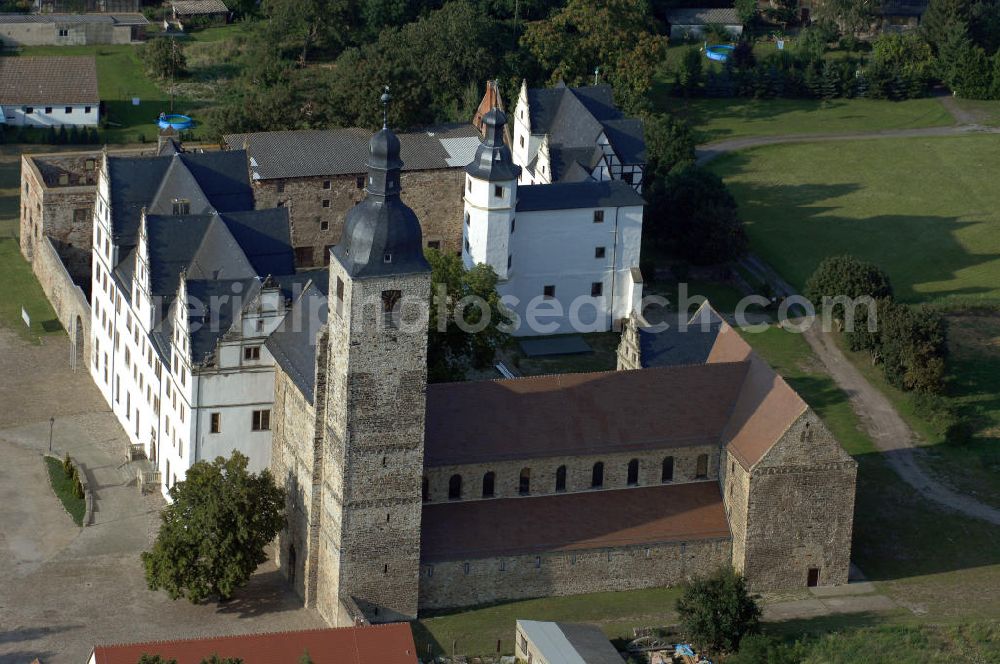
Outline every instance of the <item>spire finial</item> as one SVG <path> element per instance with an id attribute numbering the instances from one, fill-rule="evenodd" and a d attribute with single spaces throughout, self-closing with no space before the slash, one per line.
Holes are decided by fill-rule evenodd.
<path id="1" fill-rule="evenodd" d="M 389 86 L 385 84 L 383 94 L 381 95 L 380 100 L 383 106 L 383 129 L 387 129 L 387 109 L 388 105 L 392 98 L 389 92 L 390 90 Z"/>

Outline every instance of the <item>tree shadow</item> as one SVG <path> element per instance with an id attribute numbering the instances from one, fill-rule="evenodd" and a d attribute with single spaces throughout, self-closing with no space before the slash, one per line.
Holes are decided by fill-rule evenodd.
<path id="1" fill-rule="evenodd" d="M 910 214 L 873 214 L 869 216 L 853 217 L 837 214 L 844 208 L 840 199 L 872 188 L 864 183 L 838 183 L 770 184 L 741 181 L 735 177 L 751 168 L 751 157 L 742 152 L 723 156 L 713 164 L 713 170 L 726 179 L 730 190 L 739 203 L 741 215 L 746 221 L 752 249 L 800 290 L 824 257 L 847 253 L 876 264 L 886 271 L 892 281 L 897 299 L 904 302 L 919 302 L 951 299 L 961 302 L 1000 303 L 1000 286 L 989 283 L 989 274 L 978 277 L 979 283 L 968 284 L 969 273 L 983 275 L 983 266 L 993 263 L 1000 274 L 1000 253 L 985 251 L 971 253 L 958 239 L 959 234 L 984 236 L 982 224 L 996 225 L 991 210 L 973 211 L 964 215 Z M 900 197 L 913 193 L 900 191 Z"/>
<path id="2" fill-rule="evenodd" d="M 0 631 L 0 644 L 7 644 L 28 641 L 34 641 L 55 634 L 79 629 L 83 625 L 73 624 L 61 625 L 38 627 L 27 627 L 4 631 Z M 34 653 L 31 657 L 37 657 L 39 653 Z M 11 661 L 21 661 L 11 658 Z"/>
<path id="3" fill-rule="evenodd" d="M 232 599 L 218 602 L 216 612 L 223 614 L 236 614 L 240 619 L 253 618 L 288 611 L 299 611 L 303 609 L 302 601 L 288 584 L 286 577 L 269 561 L 260 566 L 245 587 L 241 588 Z"/>
<path id="4" fill-rule="evenodd" d="M 852 560 L 870 580 L 885 581 L 976 568 L 1000 563 L 1000 528 L 938 505 L 898 477 L 888 462 L 895 455 L 912 453 L 906 450 L 857 455 L 858 469 L 852 548 Z"/>

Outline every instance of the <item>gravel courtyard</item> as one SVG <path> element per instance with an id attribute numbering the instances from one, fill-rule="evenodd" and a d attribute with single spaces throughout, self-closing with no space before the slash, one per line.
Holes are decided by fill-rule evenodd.
<path id="1" fill-rule="evenodd" d="M 243 591 L 229 603 L 193 606 L 185 600 L 172 601 L 163 593 L 146 590 L 138 555 L 155 537 L 162 498 L 141 495 L 122 467 L 125 447 L 124 435 L 83 368 L 75 373 L 68 367 L 68 339 L 63 335 L 47 335 L 42 346 L 31 345 L 0 326 L 0 449 L 0 664 L 27 664 L 37 657 L 45 664 L 83 664 L 95 643 L 111 643 L 310 628 L 325 626 L 318 614 L 304 608 L 271 564 L 266 562 Z M 49 417 L 55 417 L 53 447 L 60 454 L 67 451 L 83 462 L 96 496 L 93 525 L 82 529 L 75 526 L 50 488 L 41 455 L 49 446 Z"/>

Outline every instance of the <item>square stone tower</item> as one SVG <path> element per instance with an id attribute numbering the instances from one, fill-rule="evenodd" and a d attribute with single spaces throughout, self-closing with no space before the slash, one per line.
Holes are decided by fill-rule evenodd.
<path id="1" fill-rule="evenodd" d="M 332 250 L 330 265 L 325 424 L 323 524 L 318 554 L 320 575 L 328 577 L 321 587 L 336 589 L 336 597 L 318 597 L 319 604 L 355 605 L 373 622 L 413 619 L 417 614 L 420 542 L 430 268 L 423 255 L 421 229 L 415 214 L 400 201 L 399 139 L 385 126 L 372 138 L 366 198 L 347 215 L 342 242 Z"/>

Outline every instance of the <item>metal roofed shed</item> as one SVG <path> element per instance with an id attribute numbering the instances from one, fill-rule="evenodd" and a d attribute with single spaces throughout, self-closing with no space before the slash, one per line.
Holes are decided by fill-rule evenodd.
<path id="1" fill-rule="evenodd" d="M 604 634 L 598 627 L 592 625 L 524 620 L 516 620 L 515 648 L 518 658 L 533 664 L 611 664 L 622 664 L 623 660 Z"/>

